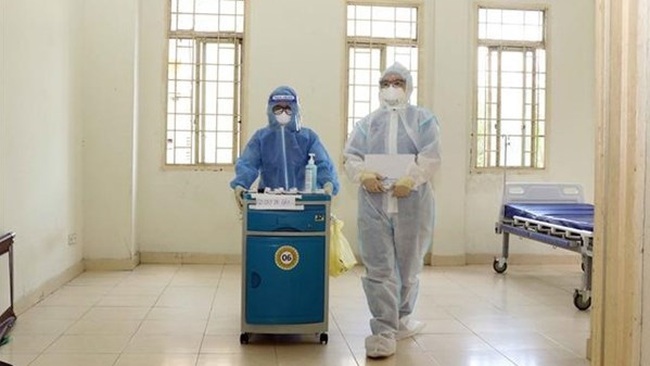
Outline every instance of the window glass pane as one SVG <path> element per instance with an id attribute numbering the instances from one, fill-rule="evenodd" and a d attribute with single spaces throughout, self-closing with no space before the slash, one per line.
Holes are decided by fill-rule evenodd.
<path id="1" fill-rule="evenodd" d="M 356 37 L 357 36 L 371 36 L 371 22 L 369 21 L 357 21 L 354 27 Z"/>
<path id="2" fill-rule="evenodd" d="M 217 118 L 217 130 L 222 131 L 232 131 L 233 127 L 233 120 L 232 116 L 228 115 L 218 115 Z"/>
<path id="3" fill-rule="evenodd" d="M 213 114 L 206 114 L 204 117 L 204 129 L 205 131 L 209 131 L 211 132 L 216 131 L 217 127 L 217 116 Z"/>
<path id="4" fill-rule="evenodd" d="M 217 93 L 218 97 L 223 98 L 233 99 L 234 97 L 234 87 L 233 83 L 229 82 L 221 82 L 219 83 L 218 84 L 218 88 Z"/>
<path id="5" fill-rule="evenodd" d="M 398 38 L 410 38 L 413 36 L 411 32 L 412 32 L 412 27 L 410 23 L 406 23 L 402 22 L 400 23 L 396 23 L 395 26 L 395 36 Z"/>
<path id="6" fill-rule="evenodd" d="M 195 0 L 196 6 L 195 12 L 197 13 L 210 14 L 218 14 L 219 12 L 219 7 L 220 3 L 219 1 L 209 0 Z"/>
<path id="7" fill-rule="evenodd" d="M 232 147 L 233 138 L 233 134 L 229 132 L 219 132 L 218 134 L 217 132 L 217 137 L 218 145 L 221 147 Z"/>
<path id="8" fill-rule="evenodd" d="M 391 22 L 392 22 L 396 19 L 394 19 L 395 13 L 395 9 L 391 7 L 387 7 L 375 6 L 372 9 L 372 18 L 379 21 L 384 20 Z"/>
<path id="9" fill-rule="evenodd" d="M 178 30 L 189 30 L 193 29 L 194 24 L 194 20 L 193 16 L 184 14 L 182 14 L 177 16 L 176 21 L 177 19 L 177 24 L 174 24 Z"/>
<path id="10" fill-rule="evenodd" d="M 233 109 L 233 103 L 232 99 L 218 99 L 217 103 L 219 112 L 221 114 L 233 114 L 234 110 Z"/>
<path id="11" fill-rule="evenodd" d="M 212 132 L 203 132 L 203 148 L 201 156 L 201 161 L 207 164 L 211 164 L 215 163 L 216 157 L 217 142 L 216 141 L 216 133 Z"/>
<path id="12" fill-rule="evenodd" d="M 234 159 L 231 149 L 218 149 L 217 152 L 217 159 L 216 163 L 219 164 L 230 164 Z"/>

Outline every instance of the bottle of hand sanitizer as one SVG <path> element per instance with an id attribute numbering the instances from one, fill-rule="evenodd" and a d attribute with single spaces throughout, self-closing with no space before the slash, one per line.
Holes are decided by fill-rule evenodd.
<path id="1" fill-rule="evenodd" d="M 315 164 L 314 158 L 315 154 L 313 153 L 309 153 L 310 157 L 308 163 L 305 168 L 305 184 L 304 191 L 307 193 L 311 193 L 316 189 L 317 173 L 317 167 Z"/>

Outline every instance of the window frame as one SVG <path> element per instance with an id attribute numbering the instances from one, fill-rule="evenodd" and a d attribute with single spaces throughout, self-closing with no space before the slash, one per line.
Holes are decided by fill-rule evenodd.
<path id="1" fill-rule="evenodd" d="M 350 73 L 352 69 L 350 68 L 352 49 L 359 45 L 368 50 L 379 50 L 380 54 L 379 67 L 379 73 L 383 72 L 387 66 L 388 48 L 393 47 L 411 47 L 416 49 L 417 54 L 415 61 L 418 67 L 417 72 L 417 78 L 413 79 L 417 92 L 417 100 L 411 102 L 416 105 L 422 99 L 423 89 L 421 81 L 423 72 L 421 68 L 423 55 L 423 38 L 422 34 L 423 7 L 422 1 L 406 1 L 402 2 L 392 1 L 370 0 L 348 0 L 345 4 L 345 8 L 344 12 L 345 16 L 346 27 L 344 32 L 345 36 L 345 72 L 343 102 L 344 106 L 343 111 L 343 119 L 344 123 L 342 131 L 344 145 L 354 127 L 350 128 L 349 120 L 353 117 L 350 114 L 350 93 L 352 84 L 350 84 Z M 369 6 L 403 8 L 415 8 L 416 12 L 415 26 L 416 36 L 415 40 L 408 38 L 393 38 L 362 36 L 348 36 L 347 25 L 348 21 L 347 14 L 349 5 L 360 6 Z M 374 90 L 371 83 L 370 93 Z M 375 88 L 379 89 L 378 80 Z M 376 110 L 371 108 L 368 113 Z M 378 98 L 375 94 L 374 99 Z M 371 101 L 373 97 L 371 94 Z"/>
<path id="2" fill-rule="evenodd" d="M 247 2 L 243 0 L 243 28 L 241 32 L 233 31 L 214 31 L 172 30 L 171 25 L 173 0 L 167 0 L 166 5 L 166 27 L 165 38 L 163 78 L 165 92 L 164 97 L 163 112 L 162 167 L 166 170 L 222 171 L 233 168 L 241 152 L 242 143 L 241 138 L 243 106 L 244 62 Z M 230 163 L 208 163 L 205 158 L 205 154 L 216 154 L 220 147 L 216 144 L 213 150 L 206 150 L 205 133 L 207 131 L 205 119 L 206 114 L 201 112 L 205 105 L 205 91 L 206 83 L 201 82 L 201 73 L 205 71 L 205 49 L 211 44 L 218 45 L 229 44 L 233 45 L 234 52 L 233 63 L 233 82 L 232 143 L 232 159 Z M 170 42 L 175 39 L 183 39 L 195 42 L 196 54 L 194 55 L 192 80 L 193 92 L 199 92 L 198 96 L 192 96 L 191 119 L 192 157 L 193 163 L 168 163 L 168 135 L 175 130 L 169 128 L 169 118 L 175 114 L 170 112 L 170 84 L 178 79 L 169 78 L 170 54 Z M 207 81 L 218 83 L 220 78 Z M 215 135 L 215 144 L 219 139 Z"/>
<path id="3" fill-rule="evenodd" d="M 549 66 L 551 57 L 549 53 L 550 46 L 549 31 L 550 7 L 546 5 L 524 4 L 518 6 L 502 3 L 479 3 L 474 4 L 472 15 L 473 48 L 472 53 L 472 103 L 470 151 L 469 167 L 470 173 L 478 174 L 499 172 L 505 169 L 525 173 L 533 173 L 547 170 L 549 162 L 550 110 L 550 93 L 551 87 Z M 509 167 L 501 156 L 501 146 L 499 142 L 496 151 L 498 161 L 496 165 L 480 167 L 478 163 L 479 150 L 478 145 L 479 141 L 478 134 L 479 125 L 478 106 L 479 97 L 478 74 L 479 47 L 494 48 L 517 50 L 522 53 L 525 60 L 526 52 L 534 52 L 540 49 L 544 51 L 544 70 L 543 74 L 545 79 L 544 92 L 544 119 L 540 120 L 533 117 L 538 115 L 533 109 L 531 116 L 531 125 L 536 126 L 539 121 L 544 121 L 544 135 L 535 134 L 521 140 L 522 146 L 529 142 L 531 149 L 530 166 L 518 165 Z M 518 11 L 541 11 L 543 18 L 542 41 L 503 40 L 479 40 L 479 13 L 481 9 L 513 10 Z M 541 152 L 532 148 L 538 144 L 540 137 L 544 139 Z M 540 101 L 536 100 L 531 107 L 538 110 Z M 537 93 L 535 87 L 530 87 L 534 98 Z M 523 157 L 526 153 L 526 149 L 522 149 L 522 163 L 526 161 Z M 499 133 L 496 138 L 498 141 L 506 136 Z M 542 161 L 541 167 L 535 160 L 541 157 Z M 501 86 L 497 92 L 501 93 Z M 537 79 L 533 75 L 533 80 Z"/>

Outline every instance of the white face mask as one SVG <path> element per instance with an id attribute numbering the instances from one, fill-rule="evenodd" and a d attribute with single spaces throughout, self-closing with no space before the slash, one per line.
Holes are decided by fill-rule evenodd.
<path id="1" fill-rule="evenodd" d="M 288 114 L 284 112 L 279 115 L 276 115 L 276 120 L 280 125 L 284 125 L 288 124 L 291 120 L 291 115 L 288 115 Z"/>
<path id="2" fill-rule="evenodd" d="M 402 88 L 398 88 L 391 86 L 390 87 L 381 89 L 379 95 L 381 101 L 387 105 L 393 107 L 401 105 L 406 103 L 406 93 Z"/>

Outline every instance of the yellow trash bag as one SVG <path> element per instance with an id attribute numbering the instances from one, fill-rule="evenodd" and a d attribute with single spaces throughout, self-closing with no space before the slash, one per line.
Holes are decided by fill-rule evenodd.
<path id="1" fill-rule="evenodd" d="M 349 244 L 342 231 L 344 225 L 343 221 L 331 214 L 330 233 L 329 267 L 329 275 L 335 277 L 339 276 L 355 266 L 357 262 L 356 258 Z"/>

